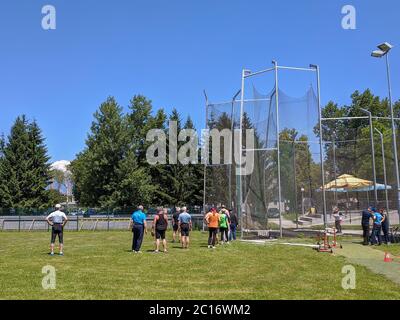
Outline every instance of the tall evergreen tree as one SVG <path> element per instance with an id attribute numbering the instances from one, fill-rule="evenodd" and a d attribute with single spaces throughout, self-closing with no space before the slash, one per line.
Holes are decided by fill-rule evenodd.
<path id="1" fill-rule="evenodd" d="M 49 183 L 49 168 L 47 150 L 39 127 L 36 122 L 29 124 L 24 115 L 16 119 L 6 143 L 2 142 L 2 151 L 3 155 L 0 161 L 0 201 L 2 206 L 12 208 L 43 208 L 49 205 L 48 193 L 46 189 Z"/>

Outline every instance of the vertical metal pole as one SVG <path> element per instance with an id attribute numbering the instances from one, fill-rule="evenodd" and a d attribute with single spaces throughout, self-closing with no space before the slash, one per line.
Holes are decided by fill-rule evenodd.
<path id="1" fill-rule="evenodd" d="M 204 151 L 204 158 L 205 156 L 204 163 L 203 184 L 203 211 L 204 215 L 202 221 L 203 229 L 202 227 L 203 232 L 205 231 L 205 227 L 204 218 L 206 214 L 206 181 L 207 169 L 209 150 L 208 143 L 204 142 L 203 140 L 205 150 Z M 208 128 L 208 107 L 209 103 L 208 102 L 208 98 L 206 92 L 204 91 L 205 100 L 206 104 L 205 121 L 205 125 L 206 131 Z M 208 136 L 207 134 L 207 138 L 208 140 Z"/>
<path id="2" fill-rule="evenodd" d="M 296 215 L 296 227 L 298 230 L 298 211 L 297 194 L 297 190 L 296 167 L 296 146 L 295 142 L 296 136 L 294 136 L 293 141 L 293 161 L 294 179 L 294 190 L 295 192 L 294 207 Z"/>
<path id="3" fill-rule="evenodd" d="M 383 170 L 385 189 L 385 194 L 386 208 L 388 224 L 388 227 L 390 227 L 389 209 L 389 205 L 387 183 L 387 175 L 385 159 L 385 158 L 384 137 L 382 132 L 375 128 L 375 129 L 378 133 L 380 135 L 381 147 L 382 156 L 383 166 Z"/>
<path id="4" fill-rule="evenodd" d="M 323 205 L 323 209 L 324 227 L 326 230 L 327 226 L 327 217 L 326 200 L 325 179 L 324 157 L 323 156 L 323 141 L 322 120 L 322 110 L 321 106 L 320 89 L 320 71 L 319 66 L 315 65 L 314 67 L 316 71 L 317 75 L 317 83 L 318 107 L 319 121 L 320 143 L 320 158 L 321 166 L 320 164 L 321 169 L 322 189 Z"/>
<path id="5" fill-rule="evenodd" d="M 370 135 L 371 142 L 372 156 L 372 168 L 373 174 L 374 192 L 374 196 L 375 206 L 379 205 L 378 204 L 377 185 L 376 175 L 375 156 L 375 149 L 373 133 L 374 129 L 373 128 L 373 124 L 372 113 L 369 111 L 363 108 L 360 108 L 360 110 L 365 111 L 363 112 L 368 113 L 369 117 Z"/>
<path id="6" fill-rule="evenodd" d="M 276 110 L 276 123 L 277 145 L 277 167 L 278 175 L 277 173 L 278 179 L 278 199 L 279 217 L 279 221 L 280 235 L 281 239 L 283 236 L 282 221 L 282 207 L 281 209 L 282 204 L 281 183 L 281 177 L 280 154 L 280 140 L 279 111 L 279 94 L 278 71 L 278 65 L 277 61 L 273 61 L 272 63 L 274 64 L 275 70 L 275 88 Z"/>
<path id="7" fill-rule="evenodd" d="M 400 219 L 400 188 L 399 167 L 398 160 L 397 145 L 396 132 L 396 128 L 394 120 L 394 114 L 392 98 L 391 83 L 390 70 L 388 54 L 387 52 L 386 57 L 387 76 L 388 82 L 389 99 L 390 109 L 391 118 L 392 134 L 393 149 L 395 166 L 396 181 L 397 193 L 396 191 L 397 201 L 397 208 L 399 217 Z"/>
<path id="8" fill-rule="evenodd" d="M 236 99 L 240 93 L 240 89 L 235 95 L 232 100 L 231 111 L 231 131 L 232 137 L 231 146 L 231 159 L 232 163 L 229 167 L 229 205 L 232 209 L 233 207 L 232 194 L 232 167 L 234 164 L 233 160 L 234 158 L 234 134 L 235 108 L 235 103 Z"/>
<path id="9" fill-rule="evenodd" d="M 240 125 L 239 148 L 239 171 L 236 170 L 237 183 L 238 193 L 238 205 L 237 203 L 239 217 L 241 228 L 241 239 L 243 239 L 244 228 L 243 223 L 244 222 L 243 215 L 243 205 L 242 200 L 243 202 L 242 187 L 242 178 L 241 174 L 242 164 L 243 140 L 243 123 L 244 101 L 245 78 L 246 71 L 244 68 L 242 71 L 241 87 L 241 91 L 240 114 Z"/>
<path id="10" fill-rule="evenodd" d="M 333 152 L 333 161 L 334 171 L 335 187 L 334 196 L 335 206 L 338 206 L 337 195 L 337 179 L 336 162 L 336 148 L 335 139 L 334 135 L 332 140 Z"/>

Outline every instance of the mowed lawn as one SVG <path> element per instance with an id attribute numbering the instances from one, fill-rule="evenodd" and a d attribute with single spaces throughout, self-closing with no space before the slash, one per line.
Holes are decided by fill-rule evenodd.
<path id="1" fill-rule="evenodd" d="M 48 256 L 49 232 L 0 232 L 0 299 L 214 299 L 218 300 L 235 299 L 400 299 L 400 287 L 382 276 L 375 274 L 360 266 L 356 266 L 357 286 L 355 290 L 343 290 L 342 285 L 342 267 L 348 264 L 343 257 L 320 253 L 309 248 L 274 245 L 263 246 L 237 242 L 227 246 L 220 246 L 214 250 L 206 249 L 207 234 L 193 231 L 191 248 L 187 250 L 180 249 L 178 244 L 171 244 L 168 254 L 155 254 L 151 252 L 153 248 L 153 241 L 148 234 L 144 240 L 143 255 L 131 254 L 130 249 L 132 233 L 119 231 L 115 232 L 65 232 L 65 256 Z M 56 267 L 56 290 L 46 290 L 42 288 L 42 267 L 49 265 Z"/>

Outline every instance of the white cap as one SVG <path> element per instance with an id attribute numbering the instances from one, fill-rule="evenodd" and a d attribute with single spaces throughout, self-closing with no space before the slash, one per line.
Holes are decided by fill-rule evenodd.
<path id="1" fill-rule="evenodd" d="M 61 207 L 61 204 L 56 204 L 55 207 L 57 209 L 61 209 L 62 205 Z"/>

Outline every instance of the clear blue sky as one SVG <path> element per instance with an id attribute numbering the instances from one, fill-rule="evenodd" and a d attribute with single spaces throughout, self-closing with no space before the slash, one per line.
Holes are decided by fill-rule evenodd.
<path id="1" fill-rule="evenodd" d="M 0 132 L 8 132 L 17 115 L 25 114 L 31 119 L 36 119 L 43 130 L 52 160 L 71 159 L 82 149 L 95 110 L 110 94 L 125 108 L 134 94 L 144 94 L 153 101 L 155 108 L 164 107 L 168 112 L 175 106 L 185 117 L 190 114 L 200 130 L 204 125 L 204 99 L 201 91 L 206 88 L 211 100 L 228 100 L 239 87 L 241 70 L 244 66 L 255 70 L 269 67 L 273 58 L 286 65 L 306 66 L 310 63 L 320 64 L 321 70 L 323 103 L 333 99 L 341 104 L 348 103 L 350 94 L 356 89 L 362 90 L 369 88 L 382 97 L 387 93 L 384 61 L 370 58 L 370 51 L 380 42 L 389 41 L 399 46 L 392 51 L 393 90 L 396 100 L 400 97 L 400 19 L 400 3 L 396 0 L 367 1 L 305 0 L 141 0 L 118 1 L 104 0 L 54 0 L 40 1 L 4 0 L 0 5 Z M 41 7 L 46 4 L 55 5 L 57 12 L 57 30 L 45 31 L 41 28 Z M 357 30 L 342 30 L 341 25 L 341 7 L 346 4 L 353 4 L 357 10 Z M 288 81 L 281 86 L 288 93 L 295 94 L 299 91 L 295 81 Z"/>

